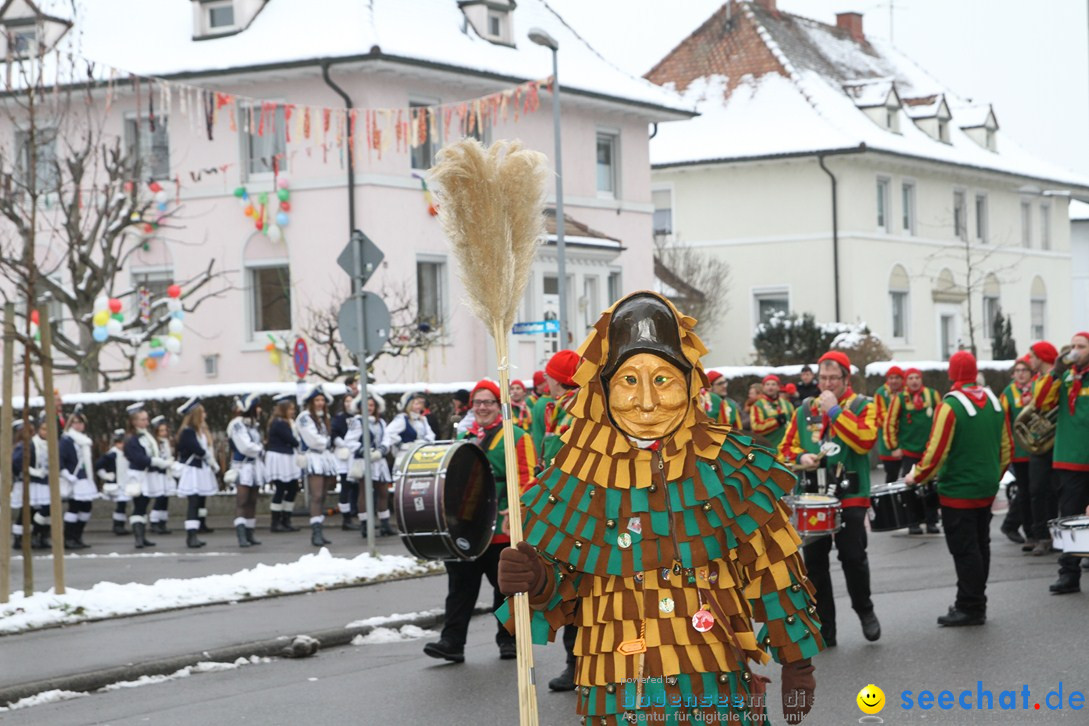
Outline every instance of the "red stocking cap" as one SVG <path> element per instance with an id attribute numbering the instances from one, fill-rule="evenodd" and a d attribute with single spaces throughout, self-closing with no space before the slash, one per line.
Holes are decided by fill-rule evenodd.
<path id="1" fill-rule="evenodd" d="M 969 351 L 959 351 L 950 356 L 948 372 L 950 381 L 955 384 L 962 383 L 975 383 L 978 373 L 976 359 Z"/>

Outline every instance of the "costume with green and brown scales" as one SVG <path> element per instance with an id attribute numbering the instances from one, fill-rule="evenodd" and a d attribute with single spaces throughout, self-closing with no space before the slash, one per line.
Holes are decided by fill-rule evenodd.
<path id="1" fill-rule="evenodd" d="M 775 453 L 711 421 L 698 404 L 700 389 L 709 385 L 698 360 L 706 351 L 691 329 L 694 320 L 677 314 L 683 352 L 691 366 L 688 410 L 683 425 L 669 437 L 653 444 L 633 441 L 612 426 L 600 374 L 608 358 L 609 309 L 579 351 L 583 359 L 574 379 L 582 387 L 570 408 L 572 422 L 554 462 L 522 497 L 525 537 L 548 566 L 554 585 L 550 601 L 535 604 L 531 626 L 535 643 L 547 643 L 564 624 L 577 624 L 576 658 L 577 710 L 589 724 L 617 724 L 626 714 L 663 723 L 689 722 L 694 712 L 722 723 L 755 720 L 747 701 L 754 678 L 748 661 L 792 663 L 812 657 L 823 647 L 813 597 L 787 506 L 779 500 L 794 487 L 794 476 L 776 461 Z M 507 605 L 496 614 L 512 627 Z M 755 632 L 753 619 L 764 624 Z M 642 639 L 646 652 L 636 652 Z"/>

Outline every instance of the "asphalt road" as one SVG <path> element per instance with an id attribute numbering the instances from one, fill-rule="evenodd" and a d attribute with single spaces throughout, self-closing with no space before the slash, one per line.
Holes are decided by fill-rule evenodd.
<path id="1" fill-rule="evenodd" d="M 833 572 L 839 614 L 839 646 L 816 658 L 817 702 L 807 724 L 859 723 L 856 693 L 870 682 L 884 689 L 888 704 L 879 716 L 887 723 L 980 724 L 1089 723 L 1089 711 L 1071 711 L 1069 699 L 1074 689 L 1089 697 L 1089 670 L 1085 670 L 1087 593 L 1057 597 L 1048 595 L 1046 586 L 1055 579 L 1054 557 L 1028 557 L 999 534 L 995 517 L 988 625 L 975 628 L 939 629 L 934 621 L 952 602 L 954 586 L 953 564 L 941 536 L 871 535 L 870 554 L 876 607 L 884 632 L 877 644 L 864 641 L 845 597 L 841 574 Z M 59 703 L 0 715 L 5 724 L 94 724 L 295 723 L 302 719 L 359 724 L 446 723 L 508 726 L 517 723 L 516 675 L 510 661 L 499 661 L 493 639 L 494 625 L 484 616 L 474 620 L 465 665 L 444 665 L 421 655 L 423 640 L 332 649 L 306 660 L 283 660 Z M 561 646 L 536 647 L 541 724 L 575 724 L 573 695 L 549 693 L 543 684 L 563 666 Z M 441 578 L 427 578 L 426 592 L 398 592 L 399 583 L 354 590 L 371 611 L 377 597 L 391 612 L 441 607 Z M 995 700 L 992 710 L 902 708 L 904 691 L 915 701 L 921 691 L 970 691 L 965 703 L 974 707 L 979 680 Z M 1064 709 L 1050 711 L 1046 696 L 1063 684 Z M 780 723 L 777 678 L 773 666 L 771 696 L 773 722 Z M 1004 690 L 1015 691 L 1018 710 L 1000 710 Z M 249 605 L 236 605 L 238 618 L 246 620 Z M 163 628 L 185 628 L 184 617 Z"/>

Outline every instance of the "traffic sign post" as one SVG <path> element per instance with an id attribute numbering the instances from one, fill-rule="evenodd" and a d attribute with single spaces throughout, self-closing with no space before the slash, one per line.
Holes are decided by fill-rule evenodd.
<path id="1" fill-rule="evenodd" d="M 370 554 L 376 556 L 374 485 L 370 460 L 371 448 L 369 418 L 367 411 L 368 391 L 368 376 L 366 365 L 368 354 L 376 353 L 382 349 L 389 337 L 391 318 L 387 306 L 379 296 L 362 290 L 363 285 L 374 273 L 384 258 L 384 254 L 361 230 L 354 230 L 346 247 L 337 258 L 338 265 L 348 273 L 352 281 L 352 296 L 342 304 L 338 316 L 338 324 L 342 341 L 356 355 L 360 365 L 360 415 L 362 419 L 362 444 L 364 455 L 364 500 L 367 505 L 367 541 Z"/>
<path id="2" fill-rule="evenodd" d="M 309 369 L 309 354 L 308 347 L 304 339 L 297 338 L 293 347 L 293 365 L 298 379 L 305 379 Z"/>

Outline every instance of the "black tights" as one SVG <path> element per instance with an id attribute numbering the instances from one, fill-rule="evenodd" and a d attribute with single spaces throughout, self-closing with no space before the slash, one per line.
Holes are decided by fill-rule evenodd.
<path id="1" fill-rule="evenodd" d="M 81 501 L 73 499 L 70 499 L 68 503 L 68 512 L 76 514 L 83 512 L 90 513 L 92 510 L 92 501 Z"/>
<path id="2" fill-rule="evenodd" d="M 142 495 L 140 495 L 133 498 L 133 517 L 143 517 L 146 515 L 150 501 L 149 497 Z"/>
<path id="3" fill-rule="evenodd" d="M 240 517 L 246 519 L 252 519 L 255 517 L 258 491 L 256 485 L 252 486 L 246 486 L 238 485 L 236 491 L 236 517 Z"/>
<path id="4" fill-rule="evenodd" d="M 308 475 L 309 499 L 309 511 L 312 519 L 324 516 L 324 500 L 326 492 L 331 489 L 335 480 L 334 477 L 315 475 Z"/>
<path id="5" fill-rule="evenodd" d="M 195 495 L 187 495 L 187 506 L 186 521 L 195 521 L 199 520 L 199 511 L 202 506 L 202 496 L 193 494 Z"/>
<path id="6" fill-rule="evenodd" d="M 298 480 L 287 482 L 273 481 L 274 489 L 274 493 L 271 501 L 274 505 L 284 503 L 289 506 L 283 507 L 287 511 L 293 509 L 293 503 L 299 491 L 299 484 Z"/>

